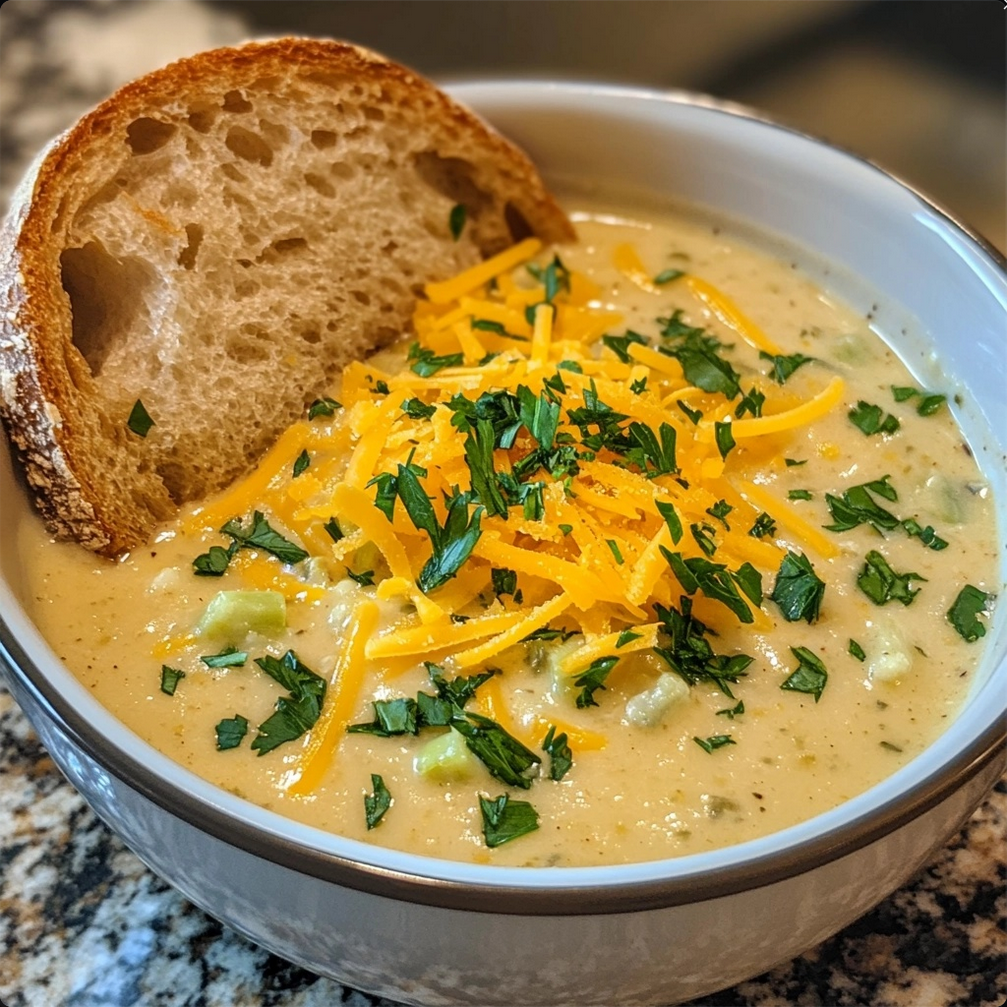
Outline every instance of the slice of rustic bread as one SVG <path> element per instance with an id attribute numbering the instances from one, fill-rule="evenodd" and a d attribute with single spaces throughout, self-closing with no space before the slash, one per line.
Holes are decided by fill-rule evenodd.
<path id="1" fill-rule="evenodd" d="M 405 331 L 421 284 L 446 277 L 531 232 L 552 243 L 571 240 L 574 232 L 526 156 L 425 80 L 371 52 L 335 41 L 285 39 L 208 52 L 170 65 L 123 88 L 44 150 L 15 195 L 0 238 L 0 409 L 50 529 L 109 556 L 142 542 L 178 503 L 217 491 L 245 471 L 347 364 Z M 145 438 L 128 429 L 127 419 L 138 398 L 155 423 Z M 457 241 L 448 223 L 454 205 L 466 206 L 467 221 Z"/>

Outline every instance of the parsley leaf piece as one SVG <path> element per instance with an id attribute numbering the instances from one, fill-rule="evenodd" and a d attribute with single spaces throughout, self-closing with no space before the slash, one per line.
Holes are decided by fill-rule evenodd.
<path id="1" fill-rule="evenodd" d="M 539 829 L 539 818 L 537 812 L 529 802 L 511 799 L 507 794 L 491 799 L 480 795 L 479 799 L 485 840 L 488 847 L 494 848 Z"/>
<path id="2" fill-rule="evenodd" d="M 289 696 L 277 700 L 275 712 L 258 727 L 258 733 L 251 746 L 261 756 L 282 744 L 299 738 L 317 722 L 326 691 L 326 681 L 301 662 L 293 650 L 288 650 L 279 660 L 269 655 L 254 661 L 262 670 L 289 691 Z"/>
<path id="3" fill-rule="evenodd" d="M 772 362 L 772 368 L 767 374 L 778 384 L 783 385 L 797 369 L 815 359 L 800 353 L 789 355 L 776 355 L 760 351 L 759 358 Z"/>
<path id="4" fill-rule="evenodd" d="M 618 649 L 635 640 L 641 638 L 642 634 L 637 633 L 632 630 L 627 628 L 621 632 L 618 638 L 617 637 L 616 648 Z"/>
<path id="5" fill-rule="evenodd" d="M 739 700 L 734 707 L 717 710 L 715 715 L 722 715 L 732 720 L 736 717 L 745 713 L 744 701 Z"/>
<path id="6" fill-rule="evenodd" d="M 647 387 L 648 378 L 645 376 L 632 382 L 631 381 L 630 389 L 632 393 L 638 395 L 646 391 Z"/>
<path id="7" fill-rule="evenodd" d="M 725 529 L 729 531 L 730 527 L 726 519 L 727 515 L 734 509 L 732 505 L 728 504 L 725 500 L 721 499 L 716 502 L 712 507 L 708 508 L 705 512 L 722 523 Z"/>
<path id="8" fill-rule="evenodd" d="M 390 389 L 386 382 L 382 379 L 380 379 L 374 384 L 373 394 L 390 395 Z"/>
<path id="9" fill-rule="evenodd" d="M 314 400 L 310 405 L 308 410 L 307 419 L 310 421 L 320 416 L 328 417 L 334 415 L 335 411 L 342 408 L 342 404 L 333 398 L 326 396 Z"/>
<path id="10" fill-rule="evenodd" d="M 211 546 L 207 553 L 197 556 L 192 562 L 195 574 L 199 576 L 222 576 L 227 569 L 231 560 L 239 548 L 237 541 L 232 541 L 231 545 L 226 549 L 220 546 Z"/>
<path id="11" fill-rule="evenodd" d="M 682 340 L 675 344 L 661 346 L 660 351 L 678 360 L 682 367 L 687 381 L 707 392 L 721 393 L 731 400 L 740 394 L 740 376 L 727 361 L 719 355 L 720 341 L 705 334 L 705 330 L 682 325 L 678 318 L 681 312 L 677 311 L 671 319 L 659 318 L 658 322 L 663 325 L 662 336 Z"/>
<path id="12" fill-rule="evenodd" d="M 241 547 L 260 549 L 271 554 L 285 563 L 295 564 L 307 558 L 309 554 L 303 549 L 285 538 L 271 526 L 262 513 L 256 509 L 253 514 L 251 525 L 247 531 L 243 528 L 241 520 L 236 518 L 230 520 L 220 529 L 222 533 L 228 535 Z"/>
<path id="13" fill-rule="evenodd" d="M 715 438 L 718 449 L 723 459 L 725 460 L 730 451 L 734 448 L 736 443 L 733 434 L 730 423 L 715 422 Z"/>
<path id="14" fill-rule="evenodd" d="M 925 546 L 937 552 L 948 547 L 948 542 L 936 534 L 932 526 L 923 527 L 913 518 L 906 518 L 901 523 L 902 527 L 910 537 L 918 537 Z"/>
<path id="15" fill-rule="evenodd" d="M 143 405 L 141 400 L 137 399 L 132 408 L 127 421 L 127 426 L 129 430 L 144 439 L 152 427 L 156 425 Z"/>
<path id="16" fill-rule="evenodd" d="M 899 526 L 899 519 L 889 511 L 879 505 L 872 497 L 870 491 L 891 501 L 897 500 L 897 494 L 888 482 L 889 476 L 885 475 L 882 479 L 852 487 L 843 493 L 841 498 L 826 493 L 826 502 L 833 519 L 833 523 L 825 526 L 826 530 L 841 532 L 849 530 L 865 523 L 869 523 L 879 532 L 891 530 Z"/>
<path id="17" fill-rule="evenodd" d="M 467 209 L 465 205 L 460 203 L 454 205 L 449 212 L 449 229 L 453 239 L 456 243 L 460 238 L 467 219 Z"/>
<path id="18" fill-rule="evenodd" d="M 866 655 L 860 644 L 855 640 L 850 638 L 848 642 L 848 653 L 861 663 L 865 661 Z"/>
<path id="19" fill-rule="evenodd" d="M 900 574 L 893 570 L 883 555 L 875 550 L 871 550 L 866 556 L 864 568 L 857 577 L 857 586 L 877 605 L 883 605 L 894 600 L 900 601 L 903 605 L 908 606 L 919 592 L 919 588 L 913 589 L 910 585 L 911 580 L 927 581 L 915 572 Z"/>
<path id="20" fill-rule="evenodd" d="M 160 681 L 160 690 L 169 697 L 174 695 L 179 681 L 185 677 L 184 670 L 172 668 L 166 665 L 162 665 Z"/>
<path id="21" fill-rule="evenodd" d="M 680 400 L 676 400 L 676 404 L 686 417 L 696 426 L 703 415 L 702 411 L 692 409 Z"/>
<path id="22" fill-rule="evenodd" d="M 751 563 L 745 562 L 740 568 L 731 575 L 735 582 L 753 603 L 757 606 L 761 605 L 763 596 L 762 583 L 762 575 Z"/>
<path id="23" fill-rule="evenodd" d="M 807 464 L 807 460 L 800 460 L 789 458 L 785 458 L 785 465 L 788 467 L 798 467 Z"/>
<path id="24" fill-rule="evenodd" d="M 514 595 L 517 588 L 517 575 L 516 571 L 505 568 L 491 568 L 491 577 L 494 593 L 499 598 L 506 595 Z"/>
<path id="25" fill-rule="evenodd" d="M 683 558 L 680 553 L 674 553 L 662 546 L 661 551 L 687 595 L 692 595 L 699 589 L 709 598 L 720 602 L 730 609 L 742 623 L 749 624 L 755 621 L 749 606 L 738 590 L 738 576 L 727 569 L 726 565 L 714 563 L 703 557 Z"/>
<path id="26" fill-rule="evenodd" d="M 751 537 L 760 538 L 774 536 L 776 532 L 776 522 L 768 513 L 762 512 L 757 517 L 748 533 Z"/>
<path id="27" fill-rule="evenodd" d="M 624 565 L 624 559 L 619 548 L 618 544 L 615 539 L 606 539 L 606 542 L 616 561 L 617 565 Z"/>
<path id="28" fill-rule="evenodd" d="M 694 741 L 709 754 L 712 754 L 715 750 L 728 745 L 737 744 L 732 737 L 728 735 L 716 735 L 703 739 L 697 736 L 692 737 Z"/>
<path id="29" fill-rule="evenodd" d="M 652 282 L 656 285 L 664 285 L 673 281 L 685 275 L 685 271 L 673 268 L 667 268 L 658 273 L 654 278 Z"/>
<path id="30" fill-rule="evenodd" d="M 484 509 L 477 506 L 469 518 L 466 495 L 453 496 L 449 502 L 445 526 L 434 545 L 433 553 L 420 572 L 417 583 L 421 590 L 427 593 L 442 585 L 455 576 L 457 572 L 470 555 L 481 535 L 480 522 Z"/>
<path id="31" fill-rule="evenodd" d="M 494 465 L 493 453 L 495 442 L 495 435 L 493 425 L 488 419 L 478 419 L 474 427 L 470 427 L 464 446 L 465 458 L 470 471 L 472 487 L 489 516 L 499 515 L 506 518 L 508 513 L 508 505 L 502 494 Z"/>
<path id="32" fill-rule="evenodd" d="M 940 410 L 946 401 L 946 395 L 937 393 L 929 393 L 922 396 L 916 408 L 919 415 L 926 417 L 933 415 Z"/>
<path id="33" fill-rule="evenodd" d="M 557 363 L 557 370 L 566 370 L 573 373 L 583 374 L 583 369 L 580 363 L 574 360 L 565 360 Z"/>
<path id="34" fill-rule="evenodd" d="M 248 728 L 248 720 L 240 715 L 236 715 L 232 718 L 224 719 L 215 725 L 216 741 L 216 747 L 219 752 L 239 747 L 247 732 Z"/>
<path id="35" fill-rule="evenodd" d="M 682 537 L 683 533 L 683 527 L 680 519 L 673 504 L 669 501 L 655 500 L 657 508 L 664 519 L 670 531 L 673 544 L 678 544 Z"/>
<path id="36" fill-rule="evenodd" d="M 353 571 L 349 566 L 345 566 L 347 576 L 361 586 L 375 586 L 374 576 L 375 570 L 368 570 L 360 572 Z"/>
<path id="37" fill-rule="evenodd" d="M 921 394 L 919 390 L 911 386 L 897 386 L 891 385 L 891 389 L 894 400 L 898 403 L 903 402 L 911 398 Z"/>
<path id="38" fill-rule="evenodd" d="M 371 774 L 373 793 L 364 795 L 364 802 L 366 826 L 369 831 L 379 825 L 383 817 L 392 805 L 392 797 L 383 780 L 382 776 L 377 774 Z"/>
<path id="39" fill-rule="evenodd" d="M 550 757 L 550 780 L 561 781 L 573 764 L 572 751 L 568 743 L 568 737 L 566 733 L 555 734 L 556 729 L 555 725 L 551 725 L 542 743 L 542 748 Z"/>
<path id="40" fill-rule="evenodd" d="M 988 615 L 991 595 L 967 583 L 961 590 L 947 613 L 947 618 L 958 633 L 967 642 L 974 642 L 985 635 L 986 628 L 979 619 L 979 615 Z"/>
<path id="41" fill-rule="evenodd" d="M 528 789 L 532 783 L 531 773 L 541 761 L 540 757 L 526 747 L 493 720 L 474 713 L 467 712 L 452 719 L 451 726 L 462 734 L 470 751 L 479 758 L 493 777 L 510 786 Z"/>
<path id="42" fill-rule="evenodd" d="M 706 681 L 713 682 L 728 698 L 734 698 L 729 685 L 736 683 L 747 674 L 746 669 L 754 659 L 746 654 L 716 655 L 706 636 L 708 628 L 692 615 L 692 602 L 687 596 L 680 600 L 681 612 L 674 608 L 666 608 L 658 603 L 655 607 L 656 613 L 662 624 L 662 631 L 669 639 L 668 646 L 654 648 L 654 652 L 664 660 L 672 670 L 690 686 Z"/>
<path id="43" fill-rule="evenodd" d="M 637 421 L 633 421 L 628 425 L 627 432 L 631 446 L 625 451 L 626 458 L 641 468 L 650 477 L 677 472 L 676 452 L 677 432 L 668 422 L 661 422 L 659 429 L 660 441 L 651 428 Z M 608 445 L 614 449 L 618 446 L 613 443 Z"/>
<path id="44" fill-rule="evenodd" d="M 576 706 L 582 709 L 592 706 L 599 706 L 598 702 L 594 698 L 594 693 L 599 689 L 606 690 L 605 681 L 618 662 L 619 656 L 605 656 L 594 660 L 586 669 L 574 676 L 574 686 L 581 690 L 576 699 Z"/>
<path id="45" fill-rule="evenodd" d="M 805 501 L 813 499 L 813 496 L 811 492 L 805 489 L 793 489 L 788 492 L 788 500 L 800 500 Z"/>
<path id="46" fill-rule="evenodd" d="M 569 524 L 559 524 L 558 527 L 561 532 L 564 536 L 568 536 L 573 530 L 573 526 Z"/>
<path id="47" fill-rule="evenodd" d="M 437 404 L 425 404 L 418 397 L 414 397 L 403 402 L 401 406 L 403 412 L 411 418 L 416 419 L 429 419 L 436 412 Z"/>
<path id="48" fill-rule="evenodd" d="M 335 517 L 331 517 L 328 521 L 323 524 L 323 528 L 330 537 L 333 542 L 338 542 L 345 537 Z"/>
<path id="49" fill-rule="evenodd" d="M 217 654 L 201 656 L 200 659 L 206 667 L 213 669 L 231 667 L 243 667 L 247 660 L 249 653 L 238 650 L 234 647 L 226 647 Z"/>
<path id="50" fill-rule="evenodd" d="M 802 647 L 791 648 L 792 654 L 798 659 L 799 665 L 781 685 L 781 689 L 814 695 L 816 704 L 820 699 L 827 682 L 828 674 L 824 665 L 816 655 L 806 648 Z"/>
<path id="51" fill-rule="evenodd" d="M 375 716 L 373 721 L 348 725 L 347 733 L 367 734 L 382 737 L 388 737 L 408 734 L 413 735 L 418 734 L 418 710 L 417 701 L 407 697 L 394 698 L 396 699 L 371 701 Z"/>
<path id="52" fill-rule="evenodd" d="M 310 466 L 311 460 L 308 452 L 305 448 L 297 457 L 293 463 L 292 478 L 298 478 Z"/>
<path id="53" fill-rule="evenodd" d="M 754 417 L 761 417 L 763 407 L 765 400 L 765 395 L 754 387 L 746 393 L 743 396 L 735 410 L 735 416 L 739 418 L 743 417 L 747 411 Z"/>
<path id="54" fill-rule="evenodd" d="M 810 625 L 819 618 L 821 604 L 825 591 L 825 584 L 815 573 L 812 565 L 803 552 L 799 554 L 789 551 L 782 561 L 770 598 L 778 605 L 786 621 L 793 622 L 804 618 Z"/>
<path id="55" fill-rule="evenodd" d="M 899 419 L 890 413 L 885 416 L 881 407 L 863 400 L 859 400 L 855 408 L 849 411 L 848 417 L 852 423 L 866 435 L 870 436 L 878 433 L 887 434 L 894 434 L 900 427 Z"/>
<path id="56" fill-rule="evenodd" d="M 606 335 L 602 337 L 603 344 L 614 352 L 620 361 L 625 364 L 629 364 L 633 361 L 627 350 L 630 344 L 649 345 L 649 340 L 640 334 L 632 330 L 627 330 L 623 336 Z"/>
<path id="57" fill-rule="evenodd" d="M 708 557 L 713 556 L 717 549 L 717 545 L 715 539 L 715 529 L 710 525 L 705 522 L 701 524 L 695 523 L 690 524 L 690 530 L 694 539 L 704 554 Z"/>
<path id="58" fill-rule="evenodd" d="M 418 343 L 413 343 L 409 352 L 408 359 L 412 361 L 410 369 L 418 375 L 425 378 L 430 377 L 445 368 L 462 366 L 464 359 L 463 353 L 450 354 L 438 356 L 430 348 L 421 348 Z"/>

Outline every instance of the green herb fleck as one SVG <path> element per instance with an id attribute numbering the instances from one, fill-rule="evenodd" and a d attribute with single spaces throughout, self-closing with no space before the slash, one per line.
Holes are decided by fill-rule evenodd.
<path id="1" fill-rule="evenodd" d="M 850 638 L 848 644 L 848 653 L 861 663 L 865 661 L 866 655 L 860 644 L 854 639 Z"/>
<path id="2" fill-rule="evenodd" d="M 715 430 L 715 438 L 717 446 L 722 458 L 726 460 L 728 453 L 734 448 L 736 443 L 733 434 L 730 423 L 715 422 L 714 426 Z"/>
<path id="3" fill-rule="evenodd" d="M 374 576 L 375 570 L 370 570 L 359 572 L 355 572 L 347 565 L 345 569 L 348 576 L 359 585 L 369 587 L 375 585 Z"/>
<path id="4" fill-rule="evenodd" d="M 207 553 L 197 556 L 192 562 L 195 574 L 199 576 L 222 576 L 239 547 L 238 543 L 235 541 L 226 549 L 220 546 L 211 546 Z"/>
<path id="5" fill-rule="evenodd" d="M 431 377 L 444 368 L 461 366 L 464 362 L 464 354 L 458 353 L 439 356 L 430 349 L 420 347 L 418 343 L 413 343 L 409 351 L 408 358 L 411 362 L 411 370 L 418 375 L 425 378 Z"/>
<path id="6" fill-rule="evenodd" d="M 812 564 L 803 553 L 797 554 L 788 550 L 788 554 L 783 560 L 779 569 L 771 598 L 779 607 L 785 619 L 791 622 L 805 619 L 810 625 L 819 618 L 821 604 L 825 590 L 825 583 L 815 574 Z"/>
<path id="7" fill-rule="evenodd" d="M 757 517 L 748 533 L 751 537 L 760 538 L 774 536 L 777 528 L 775 521 L 768 513 L 762 512 Z"/>
<path id="8" fill-rule="evenodd" d="M 127 425 L 128 429 L 142 438 L 146 437 L 150 429 L 156 424 L 143 405 L 141 400 L 137 399 L 132 408 L 127 421 Z"/>
<path id="9" fill-rule="evenodd" d="M 813 499 L 812 493 L 806 489 L 793 489 L 788 492 L 788 500 L 800 500 L 805 501 Z"/>
<path id="10" fill-rule="evenodd" d="M 494 593 L 499 598 L 506 595 L 514 596 L 517 589 L 517 573 L 513 570 L 505 568 L 491 568 L 491 576 Z"/>
<path id="11" fill-rule="evenodd" d="M 179 681 L 186 676 L 183 670 L 172 668 L 166 665 L 162 665 L 160 683 L 160 690 L 169 697 L 174 695 Z"/>
<path id="12" fill-rule="evenodd" d="M 308 452 L 305 448 L 296 458 L 293 464 L 292 478 L 298 478 L 310 466 L 311 460 Z"/>
<path id="13" fill-rule="evenodd" d="M 785 458 L 785 463 L 787 467 L 795 467 L 802 466 L 807 464 L 807 460 L 800 460 L 789 458 Z"/>
<path id="14" fill-rule="evenodd" d="M 429 419 L 436 411 L 437 406 L 434 404 L 425 404 L 418 397 L 414 397 L 403 402 L 401 406 L 403 412 L 411 418 L 416 419 Z"/>
<path id="15" fill-rule="evenodd" d="M 621 648 L 634 640 L 641 638 L 642 634 L 637 633 L 631 629 L 627 628 L 621 632 L 617 639 L 616 646 L 617 649 Z"/>
<path id="16" fill-rule="evenodd" d="M 477 714 L 467 712 L 452 719 L 451 726 L 462 734 L 470 751 L 480 759 L 491 775 L 507 785 L 527 789 L 532 785 L 531 775 L 541 759 L 494 721 Z"/>
<path id="17" fill-rule="evenodd" d="M 307 558 L 309 554 L 300 547 L 289 541 L 272 528 L 261 512 L 256 510 L 253 515 L 250 529 L 246 531 L 243 527 L 240 519 L 235 518 L 229 521 L 221 528 L 221 532 L 231 537 L 239 547 L 254 548 L 260 549 L 273 555 L 285 563 L 295 564 Z"/>
<path id="18" fill-rule="evenodd" d="M 323 524 L 323 528 L 330 537 L 333 542 L 338 542 L 344 538 L 344 534 L 341 529 L 335 517 L 331 517 L 328 521 Z"/>
<path id="19" fill-rule="evenodd" d="M 867 436 L 879 433 L 886 434 L 894 434 L 900 427 L 899 420 L 892 414 L 885 415 L 881 407 L 867 402 L 863 400 L 859 400 L 855 408 L 849 411 L 848 416 L 851 422 Z"/>
<path id="20" fill-rule="evenodd" d="M 825 666 L 817 656 L 806 648 L 802 647 L 791 648 L 792 654 L 798 659 L 799 665 L 781 685 L 781 689 L 814 695 L 816 704 L 820 699 L 826 685 L 828 676 Z"/>
<path id="21" fill-rule="evenodd" d="M 550 757 L 550 778 L 555 781 L 561 781 L 573 764 L 572 751 L 568 743 L 568 737 L 566 733 L 555 734 L 555 725 L 551 725 L 542 743 L 542 748 Z"/>
<path id="22" fill-rule="evenodd" d="M 606 539 L 606 542 L 616 561 L 617 565 L 624 565 L 624 560 L 618 545 L 614 539 Z"/>
<path id="23" fill-rule="evenodd" d="M 216 654 L 201 656 L 200 660 L 209 668 L 213 669 L 231 667 L 242 667 L 246 663 L 248 656 L 247 652 L 240 651 L 233 647 L 228 647 Z"/>
<path id="24" fill-rule="evenodd" d="M 716 715 L 722 715 L 732 720 L 745 713 L 744 701 L 739 700 L 735 706 L 733 707 L 721 709 L 716 711 Z"/>
<path id="25" fill-rule="evenodd" d="M 782 386 L 798 368 L 814 360 L 814 358 L 798 353 L 790 355 L 775 355 L 760 351 L 759 358 L 772 362 L 772 367 L 768 374 L 775 382 Z"/>
<path id="26" fill-rule="evenodd" d="M 744 394 L 735 410 L 735 416 L 739 418 L 743 417 L 747 411 L 754 417 L 761 417 L 763 407 L 765 400 L 765 395 L 754 387 Z"/>
<path id="27" fill-rule="evenodd" d="M 673 281 L 685 275 L 685 271 L 673 268 L 667 268 L 658 273 L 653 279 L 654 285 L 664 285 Z"/>
<path id="28" fill-rule="evenodd" d="M 248 728 L 248 720 L 240 715 L 236 715 L 232 718 L 223 719 L 215 727 L 217 751 L 223 751 L 239 747 L 247 732 Z"/>
<path id="29" fill-rule="evenodd" d="M 284 743 L 295 740 L 311 729 L 317 721 L 326 691 L 326 681 L 301 662 L 293 650 L 288 650 L 280 660 L 269 655 L 254 661 L 263 671 L 288 690 L 289 695 L 277 700 L 275 711 L 268 719 L 258 726 L 258 733 L 251 746 L 261 756 Z"/>
<path id="30" fill-rule="evenodd" d="M 540 828 L 538 814 L 529 802 L 511 799 L 507 794 L 491 799 L 480 795 L 479 799 L 485 840 L 488 847 L 495 848 Z"/>
<path id="31" fill-rule="evenodd" d="M 375 828 L 389 809 L 392 803 L 392 797 L 383 780 L 382 776 L 377 774 L 371 774 L 373 793 L 364 795 L 364 802 L 366 825 L 368 830 Z"/>
<path id="32" fill-rule="evenodd" d="M 947 614 L 947 618 L 958 633 L 967 642 L 974 642 L 985 635 L 986 628 L 978 616 L 988 615 L 991 595 L 971 585 L 971 583 L 962 588 Z"/>
<path id="33" fill-rule="evenodd" d="M 702 411 L 692 409 L 680 400 L 676 400 L 676 404 L 686 417 L 696 426 L 703 415 Z"/>
<path id="34" fill-rule="evenodd" d="M 716 750 L 723 747 L 736 744 L 733 738 L 728 735 L 716 735 L 703 739 L 695 735 L 693 739 L 707 754 L 711 754 Z"/>
<path id="35" fill-rule="evenodd" d="M 467 210 L 464 204 L 456 204 L 452 208 L 449 214 L 449 227 L 453 240 L 457 242 L 459 240 L 465 225 L 467 217 Z"/>
<path id="36" fill-rule="evenodd" d="M 342 404 L 336 400 L 327 396 L 313 400 L 309 407 L 307 417 L 309 421 L 313 420 L 320 416 L 328 417 L 333 415 L 337 409 L 342 408 Z"/>
<path id="37" fill-rule="evenodd" d="M 875 550 L 871 550 L 866 557 L 864 566 L 857 579 L 857 585 L 875 605 L 883 605 L 894 600 L 900 601 L 903 605 L 908 606 L 919 592 L 919 588 L 914 589 L 909 585 L 912 580 L 927 581 L 925 578 L 914 572 L 900 574 L 893 570 L 883 555 Z"/>
<path id="38" fill-rule="evenodd" d="M 605 656 L 594 660 L 586 669 L 574 676 L 574 686 L 581 690 L 576 699 L 576 706 L 581 709 L 599 705 L 593 696 L 596 691 L 606 689 L 605 683 L 606 679 L 618 662 L 619 658 L 615 656 Z"/>

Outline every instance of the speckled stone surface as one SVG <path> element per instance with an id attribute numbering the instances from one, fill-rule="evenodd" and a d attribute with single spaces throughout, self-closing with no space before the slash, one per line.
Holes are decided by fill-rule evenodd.
<path id="1" fill-rule="evenodd" d="M 147 870 L 89 810 L 53 765 L 10 696 L 0 686 L 0 1003 L 5 1007 L 322 1007 L 389 1003 L 320 978 L 259 949 L 199 911 Z M 1007 996 L 1007 783 L 1002 781 L 964 829 L 913 881 L 843 932 L 807 954 L 739 986 L 702 1000 L 704 1007 L 839 1007 L 999 1007 Z M 211 8 L 191 0 L 73 4 L 7 0 L 0 12 L 0 198 L 5 199 L 28 159 L 43 141 L 124 80 L 185 53 L 238 40 L 248 33 L 240 5 Z"/>

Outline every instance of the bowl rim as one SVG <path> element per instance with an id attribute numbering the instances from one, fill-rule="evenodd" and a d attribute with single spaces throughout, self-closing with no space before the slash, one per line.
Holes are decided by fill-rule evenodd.
<path id="1" fill-rule="evenodd" d="M 422 905 L 477 912 L 532 916 L 595 915 L 651 910 L 713 899 L 785 881 L 868 846 L 933 808 L 1007 752 L 1007 714 L 1002 713 L 941 765 L 875 807 L 794 842 L 781 842 L 779 849 L 744 857 L 726 868 L 715 866 L 674 872 L 673 867 L 712 857 L 713 851 L 644 863 L 652 869 L 666 864 L 667 874 L 640 880 L 625 880 L 633 864 L 580 868 L 507 868 L 463 864 L 371 846 L 315 829 L 231 795 L 167 759 L 122 725 L 131 752 L 101 732 L 64 694 L 19 641 L 13 624 L 21 622 L 59 673 L 73 677 L 34 630 L 30 620 L 6 616 L 20 607 L 5 583 L 0 580 L 0 658 L 14 682 L 77 747 L 120 781 L 161 809 L 218 840 L 270 862 L 342 887 Z M 867 158 L 775 120 L 749 107 L 691 92 L 573 81 L 490 80 L 454 81 L 446 89 L 462 101 L 481 90 L 514 95 L 543 91 L 578 96 L 603 95 L 699 108 L 779 130 L 858 161 L 892 180 L 985 253 L 999 271 L 1007 275 L 1007 261 L 1000 251 L 948 210 L 896 175 Z M 176 786 L 154 768 L 161 759 L 202 785 L 188 790 Z M 549 884 L 532 886 L 509 881 L 515 870 Z M 295 839 L 285 825 L 316 839 L 314 844 Z M 255 809 L 255 815 L 233 813 L 226 805 Z M 734 851 L 759 846 L 756 840 L 724 849 Z M 772 835 L 783 838 L 801 830 L 799 825 Z M 834 810 L 809 819 L 809 823 L 835 817 Z M 563 884 L 563 878 L 591 878 L 591 882 Z M 332 852 L 332 844 L 344 846 L 355 854 Z M 261 828 L 254 819 L 267 820 L 274 828 Z M 201 790 L 216 792 L 220 799 L 210 800 Z M 442 877 L 442 873 L 469 875 L 461 879 Z"/>

